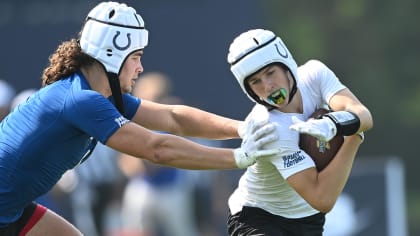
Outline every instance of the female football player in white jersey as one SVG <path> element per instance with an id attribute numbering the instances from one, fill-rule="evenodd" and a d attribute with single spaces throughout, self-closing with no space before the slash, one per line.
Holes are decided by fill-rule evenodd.
<path id="1" fill-rule="evenodd" d="M 261 145 L 266 144 L 277 138 L 273 133 L 274 126 L 264 122 L 256 125 L 250 125 L 241 148 L 234 149 L 212 148 L 197 144 L 175 135 L 184 135 L 215 139 L 225 139 L 238 137 L 237 129 L 240 122 L 190 107 L 177 105 L 164 105 L 149 101 L 141 100 L 129 94 L 139 74 L 143 72 L 142 62 L 143 48 L 148 44 L 148 32 L 144 27 L 144 20 L 134 9 L 124 4 L 113 2 L 102 2 L 92 9 L 87 17 L 79 39 L 73 39 L 63 42 L 50 57 L 50 65 L 46 68 L 42 77 L 44 87 L 14 109 L 0 124 L 0 235 L 7 236 L 23 235 L 62 236 L 73 236 L 83 234 L 67 221 L 50 210 L 32 201 L 49 191 L 66 171 L 79 165 L 89 156 L 98 141 L 118 151 L 159 164 L 188 169 L 220 169 L 243 168 L 253 164 L 258 157 L 268 155 L 277 151 L 260 150 Z M 160 134 L 145 128 L 164 131 L 174 134 Z"/>
<path id="2" fill-rule="evenodd" d="M 259 159 L 255 165 L 248 167 L 239 182 L 238 186 L 229 199 L 230 214 L 228 220 L 228 230 L 230 235 L 268 235 L 273 236 L 290 235 L 322 235 L 326 212 L 330 211 L 346 183 L 357 151 L 363 140 L 363 132 L 371 128 L 373 124 L 370 112 L 355 96 L 348 88 L 344 86 L 330 69 L 318 60 L 311 60 L 298 67 L 290 52 L 280 38 L 270 31 L 261 29 L 256 29 L 242 33 L 230 45 L 228 59 L 231 70 L 244 92 L 257 104 L 246 120 L 264 119 L 264 115 L 276 124 L 279 140 L 265 147 L 280 149 L 280 154 L 273 157 Z M 347 138 L 334 158 L 324 170 L 318 172 L 311 157 L 299 148 L 299 133 L 306 133 L 324 141 L 329 141 L 336 135 L 342 135 Z M 332 111 L 319 119 L 307 119 L 316 109 L 329 107 Z"/>

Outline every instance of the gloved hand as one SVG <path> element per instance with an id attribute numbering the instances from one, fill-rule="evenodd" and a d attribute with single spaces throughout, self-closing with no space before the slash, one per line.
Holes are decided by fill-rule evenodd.
<path id="1" fill-rule="evenodd" d="M 238 135 L 243 139 L 247 136 L 254 132 L 255 132 L 256 126 L 263 125 L 269 122 L 269 114 L 267 110 L 268 109 L 263 106 L 264 105 L 256 104 L 253 108 L 249 115 L 246 117 L 245 121 L 241 122 L 238 127 Z"/>
<path id="2" fill-rule="evenodd" d="M 268 120 L 265 122 L 259 122 L 257 123 L 250 119 L 248 128 L 245 129 L 248 131 L 243 134 L 243 141 L 240 148 L 234 149 L 234 157 L 238 168 L 245 168 L 254 164 L 258 158 L 266 156 L 274 155 L 278 154 L 281 150 L 275 149 L 262 150 L 264 145 L 275 141 L 278 139 L 278 135 L 275 132 L 276 129 L 274 124 L 268 122 Z"/>
<path id="3" fill-rule="evenodd" d="M 305 122 L 294 116 L 292 118 L 293 123 L 289 128 L 300 133 L 305 133 L 315 137 L 320 140 L 326 142 L 330 141 L 332 138 L 336 136 L 337 132 L 337 128 L 335 124 L 330 118 L 326 117 L 324 117 L 320 119 L 312 119 L 312 118 Z"/>

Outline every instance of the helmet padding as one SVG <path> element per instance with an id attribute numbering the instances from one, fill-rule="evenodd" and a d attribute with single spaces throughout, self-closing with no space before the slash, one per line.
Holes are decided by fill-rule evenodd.
<path id="1" fill-rule="evenodd" d="M 261 103 L 261 101 L 250 95 L 245 86 L 245 79 L 269 64 L 276 63 L 281 63 L 287 67 L 290 71 L 294 80 L 297 79 L 297 65 L 291 54 L 281 39 L 272 32 L 268 30 L 260 29 L 254 29 L 243 33 L 234 39 L 234 40 L 230 46 L 227 59 L 229 64 L 231 65 L 230 69 L 239 83 L 242 89 L 248 96 L 252 100 Z M 296 85 L 296 81 L 295 81 L 294 86 Z"/>
<path id="2" fill-rule="evenodd" d="M 114 73 L 118 75 L 125 60 L 128 55 L 135 51 L 142 49 L 148 45 L 148 32 L 145 28 L 145 24 L 141 16 L 136 13 L 135 9 L 126 5 L 115 2 L 102 2 L 90 11 L 88 15 L 83 29 L 81 33 L 80 44 L 83 52 L 98 60 L 105 68 L 107 72 Z"/>

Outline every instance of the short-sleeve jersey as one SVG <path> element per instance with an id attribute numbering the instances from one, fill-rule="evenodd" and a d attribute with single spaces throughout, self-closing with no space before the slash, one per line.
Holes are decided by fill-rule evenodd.
<path id="1" fill-rule="evenodd" d="M 311 60 L 298 68 L 297 86 L 302 96 L 303 109 L 303 113 L 284 113 L 277 110 L 273 110 L 269 112 L 269 120 L 275 124 L 279 138 L 277 142 L 267 145 L 267 148 L 275 148 L 280 150 L 279 154 L 273 157 L 267 158 L 260 158 L 255 165 L 248 167 L 246 171 L 241 177 L 237 188 L 230 197 L 228 202 L 232 214 L 239 212 L 243 206 L 257 207 L 265 210 L 273 214 L 289 218 L 300 218 L 312 215 L 319 212 L 311 207 L 286 181 L 289 176 L 301 171 L 315 166 L 313 160 L 304 151 L 299 149 L 299 133 L 295 131 L 290 130 L 289 127 L 292 123 L 291 117 L 294 116 L 302 120 L 306 120 L 318 108 L 327 107 L 332 96 L 345 87 L 330 69 L 320 62 L 315 60 Z M 248 116 L 255 116 L 255 108 Z"/>
<path id="2" fill-rule="evenodd" d="M 105 144 L 110 136 L 133 117 L 140 105 L 140 99 L 127 94 L 123 95 L 125 110 L 125 115 L 120 114 L 113 104 L 113 97 L 107 98 L 91 89 L 82 73 L 78 72 L 68 77 L 58 81 L 41 89 L 13 110 L 0 124 L 0 227 L 14 221 L 21 216 L 23 208 L 33 200 L 49 191 L 67 170 L 71 169 L 78 165 L 92 148 L 97 140 Z"/>

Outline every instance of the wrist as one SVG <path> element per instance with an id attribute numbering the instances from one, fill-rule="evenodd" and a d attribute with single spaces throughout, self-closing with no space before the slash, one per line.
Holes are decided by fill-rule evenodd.
<path id="1" fill-rule="evenodd" d="M 233 150 L 233 154 L 236 166 L 241 169 L 245 168 L 249 166 L 249 163 L 245 163 L 248 158 L 248 154 L 241 148 L 237 148 Z"/>
<path id="2" fill-rule="evenodd" d="M 246 125 L 247 125 L 244 121 L 240 121 L 238 124 L 237 128 L 236 132 L 237 130 L 237 134 L 239 138 L 243 139 L 246 135 L 247 129 Z"/>
<path id="3" fill-rule="evenodd" d="M 359 141 L 360 139 L 360 143 L 363 143 L 364 139 L 364 132 L 360 132 L 353 135 L 349 136 L 344 136 L 343 135 L 344 139 L 352 137 L 350 138 L 355 139 L 357 138 Z"/>
<path id="4" fill-rule="evenodd" d="M 354 113 L 349 111 L 337 111 L 333 112 L 330 112 L 324 115 L 323 116 L 323 117 L 327 117 L 331 119 L 331 120 L 335 125 L 337 130 L 337 134 L 340 135 L 348 136 L 352 135 L 356 133 L 360 127 L 360 120 L 358 116 Z"/>

